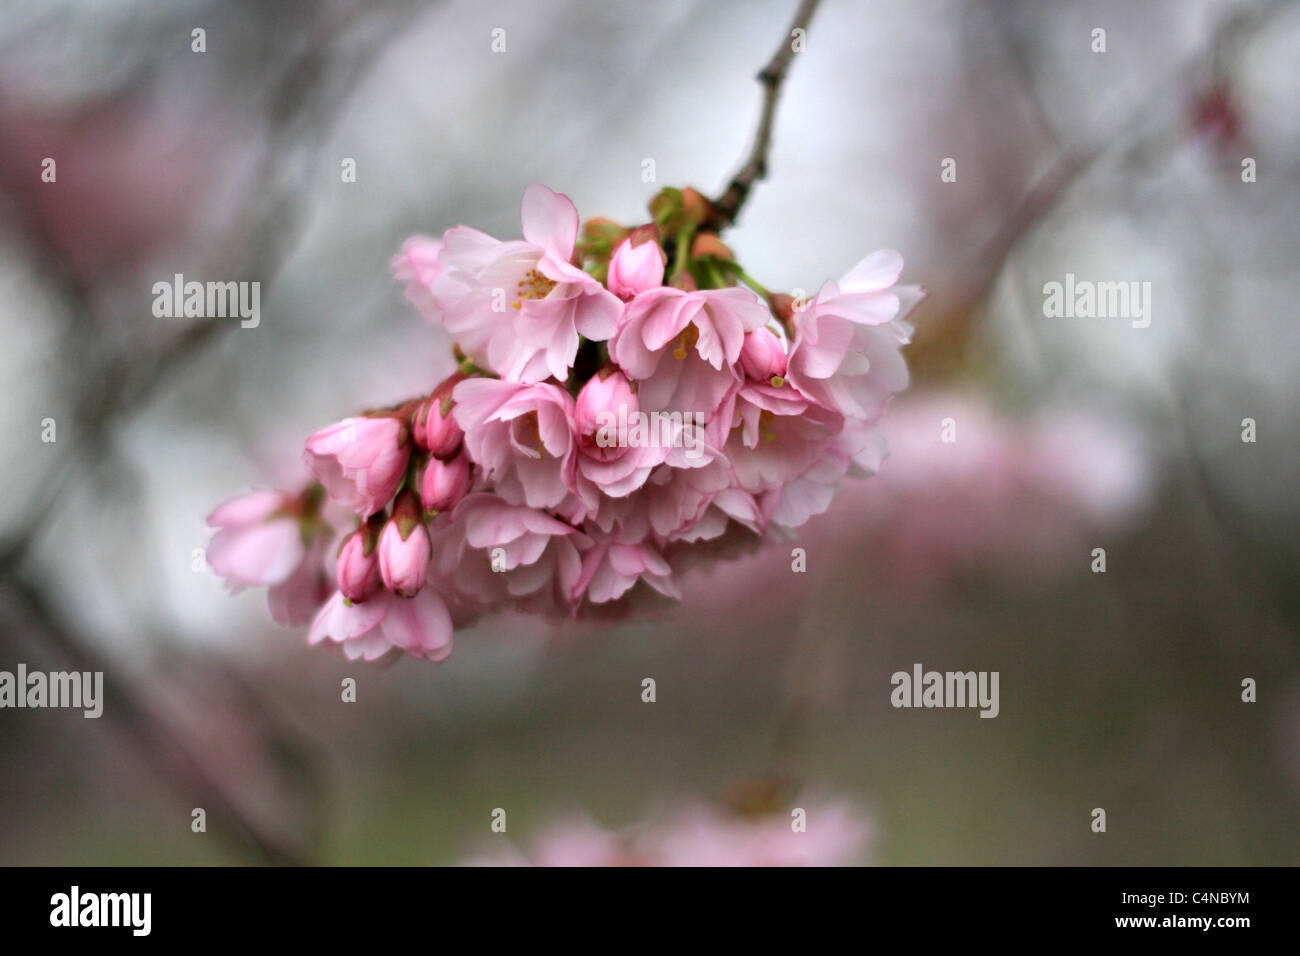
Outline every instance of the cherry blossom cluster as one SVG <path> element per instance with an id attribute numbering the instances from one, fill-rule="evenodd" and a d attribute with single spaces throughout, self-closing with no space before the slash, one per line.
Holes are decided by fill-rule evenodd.
<path id="1" fill-rule="evenodd" d="M 407 241 L 392 263 L 411 303 L 455 342 L 456 371 L 425 394 L 395 407 L 367 411 L 324 428 L 307 439 L 304 460 L 315 481 L 299 493 L 259 490 L 224 503 L 212 515 L 208 561 L 233 587 L 268 586 L 272 614 L 280 623 L 311 623 L 309 641 L 339 644 L 349 658 L 375 659 L 397 651 L 436 661 L 450 654 L 453 630 L 496 608 L 567 617 L 598 606 L 624 612 L 642 601 L 677 598 L 681 572 L 798 527 L 827 508 L 842 477 L 874 473 L 885 453 L 875 425 L 909 376 L 900 351 L 912 331 L 903 317 L 922 295 L 918 287 L 897 285 L 904 261 L 895 251 L 876 252 L 807 299 L 769 291 L 744 271 L 710 226 L 710 205 L 696 190 L 665 189 L 650 202 L 651 222 L 628 228 L 601 218 L 581 224 L 572 201 L 540 184 L 523 194 L 521 239 L 502 241 L 466 226 Z"/>

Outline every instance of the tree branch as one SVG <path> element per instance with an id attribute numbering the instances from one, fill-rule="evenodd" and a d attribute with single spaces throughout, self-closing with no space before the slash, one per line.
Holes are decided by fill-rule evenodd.
<path id="1" fill-rule="evenodd" d="M 772 135 L 776 108 L 781 89 L 795 52 L 790 35 L 797 29 L 806 29 L 821 0 L 802 0 L 778 48 L 772 58 L 756 77 L 763 87 L 763 98 L 758 127 L 750 152 L 743 166 L 732 178 L 723 194 L 712 203 L 713 209 L 705 228 L 715 231 L 720 231 L 733 224 L 755 183 L 765 178 L 767 173 L 767 158 Z"/>

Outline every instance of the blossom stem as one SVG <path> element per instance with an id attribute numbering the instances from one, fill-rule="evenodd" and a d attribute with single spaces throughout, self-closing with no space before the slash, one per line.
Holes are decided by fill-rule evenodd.
<path id="1" fill-rule="evenodd" d="M 722 195 L 712 203 L 712 214 L 706 225 L 710 230 L 719 232 L 734 223 L 754 184 L 765 177 L 767 172 L 767 158 L 773 130 L 776 106 L 782 86 L 795 52 L 795 46 L 791 39 L 795 30 L 805 30 L 821 0 L 802 0 L 792 21 L 783 35 L 781 43 L 776 52 L 757 77 L 763 88 L 764 94 L 757 132 L 748 157 L 739 171 L 735 174 Z"/>
<path id="2" fill-rule="evenodd" d="M 674 264 L 670 279 L 676 278 L 684 272 L 690 260 L 690 249 L 696 229 L 696 225 L 688 223 L 681 228 L 676 235 L 674 243 L 675 248 L 674 257 Z"/>
<path id="3" fill-rule="evenodd" d="M 747 273 L 739 264 L 732 260 L 718 260 L 717 265 L 722 269 L 730 273 L 761 296 L 765 301 L 769 299 L 771 294 L 762 284 Z"/>
<path id="4" fill-rule="evenodd" d="M 760 283 L 742 269 L 738 267 L 733 270 L 737 277 L 762 297 L 766 301 L 770 294 L 766 288 Z"/>

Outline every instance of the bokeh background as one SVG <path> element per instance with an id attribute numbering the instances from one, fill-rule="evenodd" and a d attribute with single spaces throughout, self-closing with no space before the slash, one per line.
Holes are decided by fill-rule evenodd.
<path id="1" fill-rule="evenodd" d="M 0 669 L 104 669 L 110 697 L 100 721 L 64 711 L 0 710 L 0 863 L 453 863 L 510 841 L 521 846 L 577 812 L 615 828 L 767 778 L 852 801 L 871 822 L 862 862 L 881 864 L 1288 864 L 1300 861 L 1300 619 L 1296 301 L 1300 301 L 1300 5 L 1222 0 L 1075 3 L 1020 0 L 825 0 L 785 86 L 766 180 L 726 237 L 749 272 L 771 289 L 814 289 L 878 247 L 898 248 L 929 296 L 915 314 L 914 384 L 885 420 L 893 451 L 880 477 L 846 485 L 832 508 L 789 541 L 689 579 L 685 603 L 654 618 L 553 627 L 505 612 L 460 635 L 447 664 L 354 665 L 272 625 L 260 592 L 231 597 L 201 561 L 211 507 L 252 484 L 294 482 L 305 435 L 353 411 L 425 392 L 452 368 L 448 342 L 405 303 L 387 263 L 406 235 L 463 224 L 514 237 L 523 187 L 540 181 L 571 196 L 582 214 L 638 223 L 658 187 L 689 184 L 715 195 L 749 147 L 761 97 L 753 76 L 783 38 L 795 5 L 786 0 L 555 2 L 13 0 L 0 12 L 0 468 Z M 1001 714 L 891 708 L 889 676 L 918 662 L 938 670 L 999 670 Z M 261 281 L 262 323 L 153 318 L 151 285 L 180 271 L 188 278 Z M 1152 323 L 1044 317 L 1042 285 L 1065 276 L 1152 283 Z M 508 809 L 508 836 L 488 830 L 496 807 Z M 191 808 L 208 810 L 208 832 L 191 833 Z M 340 702 L 342 678 L 357 678 L 358 702 Z M 807 550 L 807 574 L 790 572 L 793 546 Z M 1090 831 L 1092 808 L 1107 809 L 1107 833 Z M 57 183 L 41 182 L 42 158 L 56 158 Z M 1258 703 L 1241 702 L 1245 677 L 1258 681 Z M 952 417 L 959 440 L 941 443 L 940 421 Z M 644 677 L 656 679 L 657 703 L 641 702 Z M 1106 548 L 1107 573 L 1090 571 L 1096 547 Z M 206 30 L 206 53 L 191 51 L 192 29 Z"/>

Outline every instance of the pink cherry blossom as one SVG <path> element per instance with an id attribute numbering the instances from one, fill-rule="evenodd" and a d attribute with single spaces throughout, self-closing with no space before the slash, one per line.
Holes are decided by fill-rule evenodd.
<path id="1" fill-rule="evenodd" d="M 789 810 L 772 808 L 742 814 L 733 809 L 694 798 L 635 825 L 618 830 L 607 829 L 586 815 L 577 815 L 545 829 L 531 841 L 525 854 L 512 847 L 466 861 L 472 865 L 563 867 L 619 867 L 626 866 L 697 867 L 848 866 L 861 864 L 874 832 L 868 815 L 852 801 L 801 793 Z"/>
<path id="2" fill-rule="evenodd" d="M 208 525 L 218 528 L 205 552 L 212 570 L 225 579 L 232 592 L 249 587 L 268 587 L 268 605 L 274 620 L 285 627 L 307 622 L 328 593 L 323 564 L 327 528 L 320 523 L 312 490 L 296 496 L 264 488 L 231 499 L 216 508 L 208 519 Z"/>
<path id="3" fill-rule="evenodd" d="M 805 469 L 789 477 L 783 484 L 767 490 L 758 496 L 758 504 L 764 523 L 785 528 L 799 528 L 812 517 L 823 513 L 829 508 L 842 478 L 852 473 L 859 477 L 875 475 L 887 455 L 887 442 L 871 423 L 847 419 L 838 435 L 823 448 L 822 454 L 810 462 Z"/>
<path id="4" fill-rule="evenodd" d="M 637 384 L 643 408 L 711 414 L 717 411 L 728 391 L 738 383 L 740 376 L 736 368 L 746 333 L 764 325 L 772 314 L 750 290 L 731 288 L 690 292 L 668 287 L 662 287 L 639 294 L 628 306 L 621 326 L 609 345 L 610 356 Z"/>
<path id="5" fill-rule="evenodd" d="M 526 189 L 521 210 L 524 241 L 501 242 L 463 226 L 447 231 L 439 261 L 442 272 L 432 286 L 432 298 L 441 311 L 443 324 L 466 352 L 510 381 L 534 383 L 552 376 L 563 381 L 575 361 L 580 335 L 592 341 L 605 341 L 615 330 L 623 307 L 619 299 L 589 274 L 572 264 L 579 218 L 570 199 L 536 183 Z"/>
<path id="6" fill-rule="evenodd" d="M 750 384 L 728 399 L 727 410 L 733 409 L 734 426 L 728 437 L 725 449 L 739 487 L 752 493 L 778 488 L 804 472 L 821 457 L 843 427 L 845 419 L 838 413 L 809 403 L 789 385 L 778 387 L 763 384 Z"/>
<path id="7" fill-rule="evenodd" d="M 752 496 L 734 487 L 734 473 L 725 458 L 715 458 L 699 469 L 659 468 L 653 473 L 642 493 L 647 518 L 652 531 L 663 541 L 692 541 L 705 540 L 718 536 L 731 518 L 757 531 L 758 510 Z"/>
<path id="8" fill-rule="evenodd" d="M 680 593 L 672 579 L 672 569 L 655 547 L 647 541 L 620 541 L 611 536 L 597 535 L 593 545 L 582 554 L 581 576 L 572 589 L 572 600 L 584 597 L 596 605 L 622 598 L 638 581 L 642 581 L 666 597 L 680 598 Z"/>
<path id="9" fill-rule="evenodd" d="M 870 534 L 878 551 L 891 557 L 881 565 L 893 585 L 928 589 L 962 571 L 1012 559 L 1023 574 L 1048 574 L 1080 553 L 1086 554 L 1097 529 L 1108 529 L 1126 520 L 1145 504 L 1152 482 L 1151 464 L 1138 435 L 1114 420 L 1048 408 L 1023 421 L 1009 416 L 975 393 L 938 392 L 899 401 L 879 428 L 889 440 L 890 455 L 878 478 L 847 493 L 847 510 L 856 516 L 855 541 Z M 944 441 L 943 420 L 955 423 L 955 441 Z"/>
<path id="10" fill-rule="evenodd" d="M 272 619 L 278 624 L 286 627 L 302 625 L 310 621 L 329 593 L 329 584 L 324 564 L 327 541 L 326 535 L 318 534 L 309 548 L 301 564 L 283 581 L 268 588 L 267 600 Z"/>
<path id="11" fill-rule="evenodd" d="M 410 452 L 410 430 L 407 424 L 392 414 L 346 419 L 313 434 L 306 442 L 305 463 L 333 498 L 365 518 L 382 509 L 396 492 L 404 476 Z"/>
<path id="12" fill-rule="evenodd" d="M 605 413 L 616 413 L 620 407 L 629 410 L 639 410 L 639 403 L 626 377 L 615 368 L 610 367 L 594 375 L 581 389 L 576 399 L 574 416 L 575 428 L 579 435 L 594 437 L 601 424 L 601 416 Z"/>
<path id="13" fill-rule="evenodd" d="M 441 322 L 441 311 L 432 294 L 433 283 L 441 272 L 440 258 L 443 244 L 441 240 L 423 236 L 412 236 L 404 242 L 401 251 L 390 261 L 395 278 L 405 283 L 405 295 L 428 320 Z"/>
<path id="14" fill-rule="evenodd" d="M 806 815 L 806 830 L 795 830 L 790 813 L 776 812 L 754 816 L 737 816 L 705 803 L 688 806 L 674 816 L 657 841 L 659 859 L 664 866 L 757 867 L 780 866 L 843 866 L 859 863 L 871 833 L 870 825 L 862 811 L 846 801 L 801 799 L 800 804 Z"/>
<path id="15" fill-rule="evenodd" d="M 582 574 L 578 548 L 590 546 L 590 539 L 571 525 L 525 505 L 513 504 L 493 494 L 475 493 L 464 499 L 453 511 L 449 528 L 442 536 L 448 544 L 439 547 L 436 561 L 440 573 L 454 575 L 465 566 L 489 567 L 494 577 L 503 582 L 507 593 L 516 598 L 532 595 L 556 599 L 565 607 L 571 606 L 573 592 Z M 466 549 L 480 552 L 478 560 L 471 559 Z"/>
<path id="16" fill-rule="evenodd" d="M 465 433 L 465 447 L 472 461 L 482 468 L 499 493 L 508 500 L 538 508 L 556 507 L 572 489 L 571 459 L 574 451 L 573 400 L 565 390 L 550 383 L 527 384 L 480 378 L 461 382 L 454 390 L 456 420 Z"/>
<path id="17" fill-rule="evenodd" d="M 410 301 L 454 338 L 456 371 L 389 410 L 357 414 L 311 435 L 303 459 L 317 480 L 310 497 L 258 492 L 218 508 L 209 560 L 234 586 L 265 585 L 277 620 L 301 620 L 315 614 L 308 640 L 339 645 L 350 658 L 376 659 L 397 651 L 440 661 L 450 651 L 453 631 L 502 606 L 552 618 L 592 611 L 610 619 L 680 595 L 680 578 L 696 565 L 743 553 L 827 510 L 842 479 L 877 471 L 886 453 L 875 423 L 909 379 L 902 352 L 911 332 L 904 317 L 921 293 L 899 283 L 903 259 L 891 251 L 870 255 L 807 302 L 761 289 L 707 226 L 690 242 L 691 225 L 709 221 L 709 203 L 694 190 L 667 191 L 651 202 L 652 222 L 629 225 L 589 218 L 578 248 L 578 213 L 568 198 L 535 184 L 522 197 L 522 239 L 502 241 L 465 226 L 407 240 L 391 264 Z M 323 607 L 326 580 L 338 587 Z M 664 284 L 670 249 L 674 276 Z M 715 838 L 722 823 L 695 838 Z"/>
<path id="18" fill-rule="evenodd" d="M 452 652 L 453 632 L 451 618 L 445 602 L 436 589 L 425 586 L 413 598 L 404 598 L 383 589 L 360 605 L 349 602 L 341 592 L 336 592 L 318 612 L 309 632 L 308 643 L 317 644 L 327 641 L 339 645 L 348 659 L 376 660 L 393 651 L 402 651 L 413 657 L 437 662 L 445 659 Z"/>
<path id="19" fill-rule="evenodd" d="M 262 489 L 230 499 L 215 509 L 207 519 L 208 525 L 218 529 L 206 548 L 206 558 L 211 567 L 235 589 L 253 586 L 273 586 L 285 582 L 303 562 L 307 552 L 298 518 L 292 513 L 293 497 L 282 492 Z"/>
<path id="20" fill-rule="evenodd" d="M 788 379 L 800 392 L 822 406 L 849 417 L 874 421 L 881 415 L 891 396 L 908 386 L 908 370 L 899 350 L 910 340 L 911 328 L 902 318 L 921 299 L 922 291 L 916 286 L 894 286 L 904 264 L 897 252 L 885 251 L 866 257 L 845 276 L 841 283 L 827 282 L 812 301 L 795 313 L 796 336 L 789 355 Z"/>

